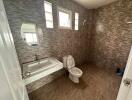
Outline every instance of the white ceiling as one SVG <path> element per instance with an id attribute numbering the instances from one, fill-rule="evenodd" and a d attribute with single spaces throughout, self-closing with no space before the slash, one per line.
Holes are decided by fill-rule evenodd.
<path id="1" fill-rule="evenodd" d="M 88 9 L 93 9 L 98 8 L 105 5 L 109 4 L 115 1 L 118 1 L 116 0 L 73 0 L 76 2 Z"/>

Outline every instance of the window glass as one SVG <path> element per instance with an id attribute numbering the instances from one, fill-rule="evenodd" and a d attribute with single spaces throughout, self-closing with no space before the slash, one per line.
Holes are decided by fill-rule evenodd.
<path id="1" fill-rule="evenodd" d="M 66 27 L 70 27 L 70 18 L 69 14 L 63 12 L 59 12 L 59 21 L 60 19 L 59 23 L 60 21 L 60 26 Z"/>
<path id="2" fill-rule="evenodd" d="M 57 9 L 59 10 L 58 13 L 59 27 L 64 28 L 71 28 L 72 26 L 72 15 L 71 11 L 61 8 Z"/>
<path id="3" fill-rule="evenodd" d="M 53 23 L 50 21 L 46 21 L 46 26 L 49 28 L 53 28 Z"/>
<path id="4" fill-rule="evenodd" d="M 49 28 L 53 28 L 53 21 L 52 8 L 52 3 L 45 1 L 44 4 L 45 15 L 46 23 L 46 27 Z"/>
<path id="5" fill-rule="evenodd" d="M 75 30 L 79 30 L 79 13 L 75 13 Z"/>
<path id="6" fill-rule="evenodd" d="M 52 14 L 52 4 L 50 2 L 44 1 L 44 4 L 45 12 L 51 12 Z"/>
<path id="7" fill-rule="evenodd" d="M 46 20 L 52 21 L 53 17 L 52 17 L 51 13 L 47 13 L 45 14 Z"/>

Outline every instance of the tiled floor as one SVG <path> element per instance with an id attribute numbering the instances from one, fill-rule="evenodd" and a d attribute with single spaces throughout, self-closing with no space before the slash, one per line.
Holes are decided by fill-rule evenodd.
<path id="1" fill-rule="evenodd" d="M 83 71 L 83 75 L 80 81 L 80 84 L 75 84 L 71 82 L 66 74 L 63 76 L 59 78 L 51 83 L 46 85 L 35 91 L 29 94 L 30 100 L 116 100 L 116 98 L 118 91 L 121 79 L 121 77 L 115 75 L 114 71 L 110 71 L 103 69 L 95 67 L 97 66 L 87 65 L 83 65 L 85 66 L 81 66 L 81 68 Z"/>

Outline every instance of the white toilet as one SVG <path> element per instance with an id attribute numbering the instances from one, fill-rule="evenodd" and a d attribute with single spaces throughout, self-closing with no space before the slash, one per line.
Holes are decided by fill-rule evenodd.
<path id="1" fill-rule="evenodd" d="M 63 57 L 63 60 L 64 68 L 68 70 L 69 72 L 69 78 L 75 83 L 79 83 L 79 79 L 82 75 L 83 74 L 82 70 L 78 69 L 80 68 L 75 67 L 75 63 L 74 58 L 70 55 Z"/>

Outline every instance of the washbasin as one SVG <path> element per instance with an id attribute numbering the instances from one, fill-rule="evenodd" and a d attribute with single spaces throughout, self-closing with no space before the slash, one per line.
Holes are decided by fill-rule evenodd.
<path id="1" fill-rule="evenodd" d="M 24 64 L 23 67 L 23 77 L 33 76 L 31 75 L 33 75 L 41 72 L 49 69 L 55 66 L 60 63 L 57 59 L 50 57 L 51 58 L 40 59 L 42 60 L 35 61 L 28 63 Z"/>
<path id="2" fill-rule="evenodd" d="M 30 73 L 34 72 L 39 71 L 47 67 L 52 65 L 52 62 L 49 60 L 45 59 L 45 60 L 38 61 L 34 63 L 28 65 L 28 70 Z M 39 70 L 38 71 L 38 69 L 39 69 Z"/>

